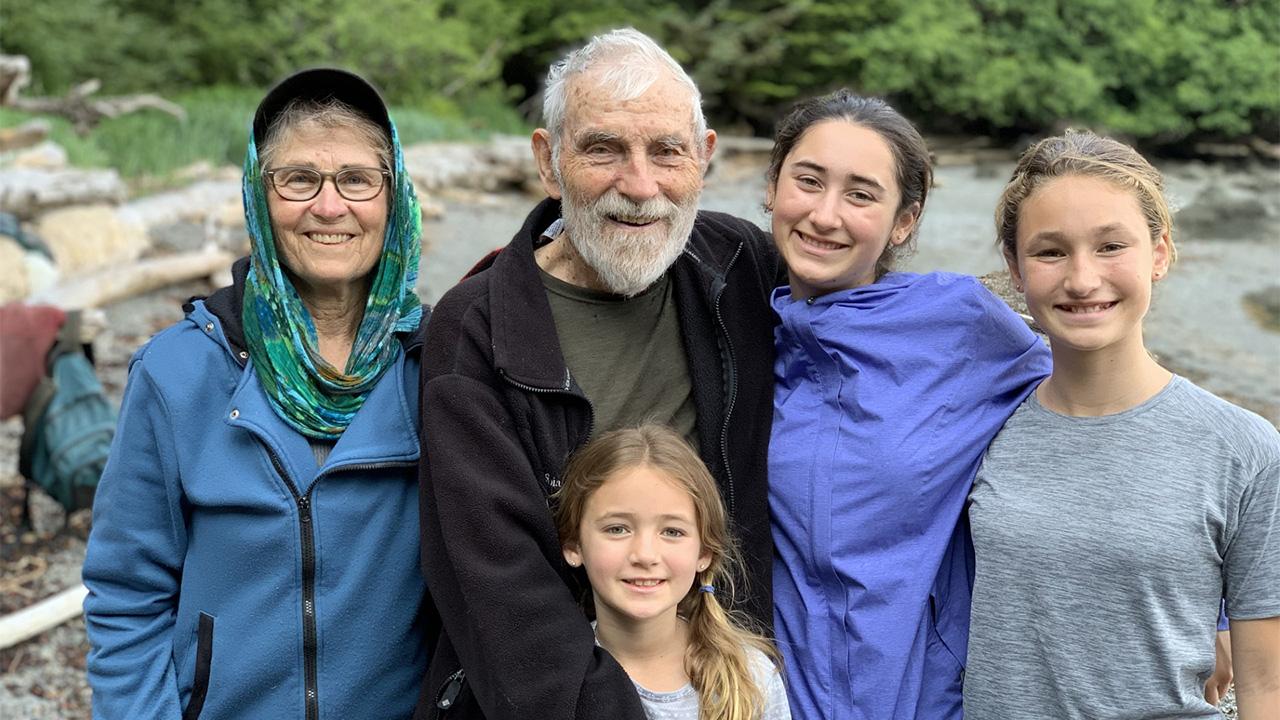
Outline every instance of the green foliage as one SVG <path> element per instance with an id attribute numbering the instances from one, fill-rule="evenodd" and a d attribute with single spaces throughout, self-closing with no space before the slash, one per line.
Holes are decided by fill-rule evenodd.
<path id="1" fill-rule="evenodd" d="M 70 122 L 64 119 L 40 116 L 41 120 L 48 123 L 50 127 L 49 139 L 66 150 L 68 161 L 71 165 L 90 167 L 104 167 L 109 165 L 109 156 L 92 138 L 79 136 L 74 130 Z M 37 118 L 32 114 L 4 108 L 0 108 L 0 127 L 15 127 Z"/>
<path id="2" fill-rule="evenodd" d="M 105 120 L 86 136 L 77 135 L 65 119 L 45 118 L 51 125 L 50 139 L 67 149 L 68 159 L 75 166 L 116 168 L 126 178 L 161 178 L 199 161 L 239 167 L 243 163 L 252 115 L 261 96 L 260 90 L 212 86 L 180 94 L 172 98 L 188 113 L 185 122 L 155 111 L 143 111 Z M 449 106 L 451 115 L 442 115 L 411 107 L 394 106 L 390 109 L 403 142 L 474 139 L 495 131 L 522 132 L 527 128 L 505 103 L 492 98 L 477 102 L 474 113 Z M 0 126 L 17 126 L 33 117 L 26 113 L 0 109 Z"/>
<path id="3" fill-rule="evenodd" d="M 1089 126 L 1154 143 L 1174 143 L 1189 138 L 1259 135 L 1280 140 L 1280 0 L 710 0 L 599 0 L 290 0 L 186 0 L 44 0 L 0 5 L 0 47 L 30 56 L 37 82 L 28 94 L 57 94 L 78 81 L 99 76 L 107 94 L 150 90 L 183 97 L 194 88 L 225 84 L 261 90 L 294 68 L 320 64 L 342 65 L 368 75 L 397 105 L 429 109 L 421 131 L 439 137 L 480 127 L 519 128 L 508 108 L 517 103 L 530 116 L 549 63 L 594 33 L 629 24 L 657 38 L 691 71 L 703 92 L 708 114 L 720 125 L 745 125 L 763 133 L 794 99 L 843 86 L 887 97 L 928 129 L 1009 135 L 1047 131 L 1068 123 Z"/>

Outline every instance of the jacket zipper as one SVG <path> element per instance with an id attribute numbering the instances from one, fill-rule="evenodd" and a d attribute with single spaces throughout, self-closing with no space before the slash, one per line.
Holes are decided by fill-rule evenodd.
<path id="1" fill-rule="evenodd" d="M 437 708 L 442 711 L 448 711 L 456 702 L 465 681 L 465 671 L 461 668 L 449 676 L 441 687 L 437 694 L 436 701 Z"/>
<path id="2" fill-rule="evenodd" d="M 267 452 L 274 468 L 284 481 L 293 496 L 299 510 L 302 559 L 303 601 L 302 605 L 303 627 L 305 714 L 306 720 L 318 720 L 319 714 L 317 679 L 317 636 L 315 612 L 315 550 L 310 501 L 310 491 L 305 495 L 300 493 L 273 450 L 268 447 Z"/>
<path id="3" fill-rule="evenodd" d="M 584 395 L 574 393 L 567 389 L 570 377 L 566 376 L 566 388 L 541 388 L 528 385 L 511 378 L 504 369 L 498 367 L 497 372 L 504 381 L 520 389 L 530 392 L 545 394 L 553 393 L 566 394 L 572 397 L 581 399 L 587 402 L 589 412 L 588 417 L 588 430 L 587 439 L 583 444 L 590 441 L 594 434 L 594 404 Z"/>
<path id="4" fill-rule="evenodd" d="M 713 301 L 717 322 L 724 340 L 727 357 L 728 383 L 728 400 L 725 412 L 720 440 L 721 458 L 724 468 L 727 488 L 726 507 L 730 518 L 735 517 L 736 494 L 727 447 L 731 416 L 735 406 L 737 389 L 736 376 L 736 362 L 730 337 L 722 316 L 720 301 L 727 284 L 727 279 L 717 292 Z M 743 245 L 740 243 L 733 256 L 725 267 L 724 274 L 727 277 L 733 265 L 741 253 Z"/>

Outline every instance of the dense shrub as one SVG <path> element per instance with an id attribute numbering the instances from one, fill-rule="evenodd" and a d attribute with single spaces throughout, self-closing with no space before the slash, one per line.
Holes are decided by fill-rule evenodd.
<path id="1" fill-rule="evenodd" d="M 1006 135 L 1041 132 L 1068 122 L 1087 125 L 1154 143 L 1173 143 L 1192 137 L 1280 136 L 1280 0 L 711 0 L 603 0 L 592 3 L 561 0 L 190 0 L 180 5 L 165 0 L 56 0 L 5 4 L 0 11 L 0 47 L 31 56 L 40 91 L 55 92 L 89 76 L 101 77 L 108 91 L 175 90 L 222 83 L 258 88 L 298 66 L 335 62 L 362 71 L 381 85 L 393 100 L 454 116 L 475 107 L 516 104 L 531 114 L 548 63 L 595 31 L 631 24 L 659 38 L 696 76 L 716 123 L 768 132 L 775 117 L 794 99 L 844 85 L 890 98 L 931 131 L 962 131 Z"/>

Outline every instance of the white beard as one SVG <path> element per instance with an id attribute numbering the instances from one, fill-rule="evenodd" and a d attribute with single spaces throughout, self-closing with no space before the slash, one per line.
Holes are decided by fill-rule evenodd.
<path id="1" fill-rule="evenodd" d="M 611 189 L 595 200 L 582 202 L 566 189 L 562 199 L 562 211 L 567 238 L 584 262 L 595 271 L 606 288 L 615 294 L 630 297 L 641 293 L 659 279 L 681 254 L 689 238 L 696 218 L 698 195 L 694 193 L 687 204 L 681 205 L 661 196 L 637 203 L 625 197 L 615 189 Z M 609 216 L 641 221 L 654 221 L 652 225 L 640 232 L 620 229 Z"/>

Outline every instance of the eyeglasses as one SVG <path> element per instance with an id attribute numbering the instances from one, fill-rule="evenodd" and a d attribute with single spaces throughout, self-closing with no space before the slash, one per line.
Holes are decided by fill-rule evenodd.
<path id="1" fill-rule="evenodd" d="M 283 167 L 272 170 L 264 171 L 263 175 L 267 182 L 282 199 L 289 201 L 308 201 L 319 195 L 325 179 L 330 179 L 340 196 L 349 201 L 368 201 L 378 196 L 391 173 L 378 168 L 360 167 L 346 168 L 336 172 L 322 172 L 311 168 L 299 167 Z"/>

